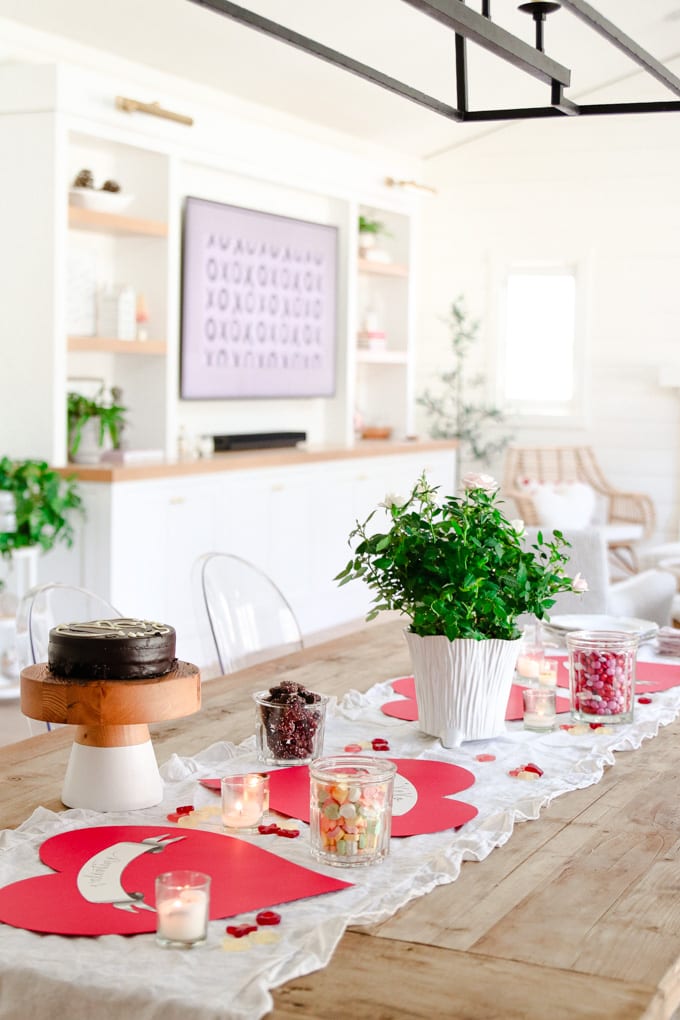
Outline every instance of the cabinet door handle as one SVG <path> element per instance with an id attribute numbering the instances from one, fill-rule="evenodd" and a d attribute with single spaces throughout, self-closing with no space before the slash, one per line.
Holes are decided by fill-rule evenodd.
<path id="1" fill-rule="evenodd" d="M 180 496 L 174 497 L 169 497 L 169 505 L 177 505 L 185 503 L 185 498 Z"/>

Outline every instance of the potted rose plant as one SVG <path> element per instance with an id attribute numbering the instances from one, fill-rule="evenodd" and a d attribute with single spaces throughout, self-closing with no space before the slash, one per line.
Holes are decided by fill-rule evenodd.
<path id="1" fill-rule="evenodd" d="M 502 732 L 521 632 L 516 621 L 523 613 L 544 619 L 559 592 L 587 590 L 587 583 L 579 576 L 573 579 L 565 573 L 568 543 L 558 530 L 549 539 L 539 532 L 537 543 L 527 550 L 523 541 L 524 522 L 506 519 L 500 507 L 497 483 L 487 475 L 469 474 L 463 480 L 464 495 L 440 499 L 423 474 L 405 501 L 389 496 L 383 505 L 390 521 L 388 530 L 376 529 L 375 510 L 352 530 L 349 541 L 355 546 L 353 557 L 336 579 L 342 584 L 360 578 L 376 593 L 368 620 L 383 610 L 398 610 L 411 621 L 406 633 L 414 671 L 421 729 L 440 738 L 445 746 L 457 746 L 462 740 L 484 738 Z"/>

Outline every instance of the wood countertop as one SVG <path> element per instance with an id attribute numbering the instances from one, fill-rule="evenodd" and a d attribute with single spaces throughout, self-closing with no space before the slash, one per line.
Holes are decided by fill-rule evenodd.
<path id="1" fill-rule="evenodd" d="M 75 477 L 81 481 L 107 483 L 126 481 L 203 475 L 232 471 L 295 466 L 318 463 L 458 449 L 458 440 L 418 440 L 399 442 L 374 440 L 360 442 L 348 447 L 316 447 L 306 444 L 294 447 L 233 451 L 217 453 L 205 458 L 137 464 L 108 464 L 86 465 L 72 464 L 57 469 L 62 475 Z"/>
<path id="2" fill-rule="evenodd" d="M 478 1020 L 668 1020 L 680 1002 L 680 909 L 677 892 L 680 857 L 680 802 L 677 796 L 677 776 L 680 769 L 680 721 L 674 721 L 636 751 L 619 752 L 599 783 L 557 798 L 536 820 L 517 825 L 510 839 L 481 862 L 464 862 L 458 879 L 414 901 L 379 926 L 346 932 L 326 969 L 289 981 L 274 992 L 273 1020 L 315 1020 L 340 1009 L 356 1020 L 456 1019 Z M 163 763 L 173 752 L 189 756 L 219 740 L 240 741 L 253 733 L 250 693 L 285 675 L 314 689 L 339 696 L 351 688 L 364 691 L 379 679 L 410 672 L 401 621 L 369 624 L 356 633 L 203 685 L 203 707 L 197 716 L 151 726 L 158 761 Z M 39 805 L 60 811 L 59 792 L 71 741 L 68 728 L 0 749 L 1 824 L 15 828 Z"/>

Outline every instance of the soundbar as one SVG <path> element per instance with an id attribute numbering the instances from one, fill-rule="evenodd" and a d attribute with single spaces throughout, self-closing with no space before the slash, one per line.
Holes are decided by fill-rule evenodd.
<path id="1" fill-rule="evenodd" d="M 271 433 L 237 434 L 231 435 L 217 435 L 213 436 L 215 452 L 220 452 L 253 449 L 261 449 L 283 447 L 293 447 L 298 443 L 306 440 L 307 436 L 306 432 L 274 432 Z"/>

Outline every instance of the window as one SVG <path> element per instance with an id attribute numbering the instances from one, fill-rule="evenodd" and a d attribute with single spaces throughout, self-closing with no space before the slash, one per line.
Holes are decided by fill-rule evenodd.
<path id="1" fill-rule="evenodd" d="M 574 418 L 581 412 L 583 394 L 582 375 L 582 330 L 580 325 L 578 276 L 575 266 L 555 265 L 539 267 L 511 267 L 506 271 L 501 329 L 503 340 L 499 369 L 501 402 L 509 412 L 524 417 Z"/>

